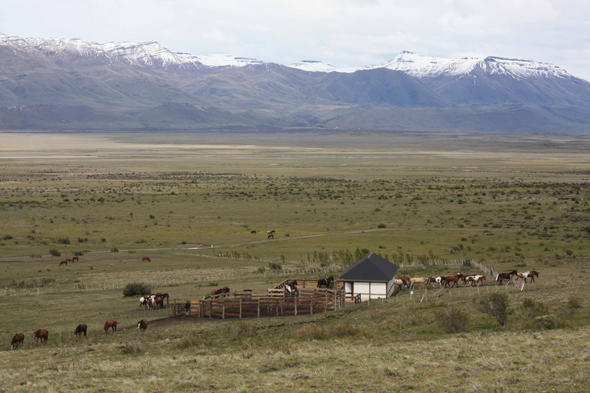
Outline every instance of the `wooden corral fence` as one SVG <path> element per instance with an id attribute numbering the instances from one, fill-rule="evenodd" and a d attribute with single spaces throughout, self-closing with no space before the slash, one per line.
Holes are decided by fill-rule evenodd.
<path id="1" fill-rule="evenodd" d="M 261 317 L 312 314 L 342 309 L 346 304 L 346 298 L 343 290 L 335 290 L 320 288 L 300 288 L 298 297 L 291 297 L 285 296 L 285 291 L 274 288 L 266 290 L 247 290 L 234 292 L 234 297 L 227 297 L 216 299 L 203 299 L 190 302 L 190 309 L 188 316 L 203 318 L 215 318 L 219 319 Z"/>
<path id="2" fill-rule="evenodd" d="M 291 284 L 296 281 L 297 283 L 297 287 L 301 289 L 302 288 L 317 288 L 318 283 L 318 279 L 287 279 L 282 282 L 276 285 L 275 288 L 283 288 L 287 284 Z M 330 288 L 332 289 L 338 290 L 344 288 L 344 282 L 338 280 L 334 282 L 334 288 Z"/>

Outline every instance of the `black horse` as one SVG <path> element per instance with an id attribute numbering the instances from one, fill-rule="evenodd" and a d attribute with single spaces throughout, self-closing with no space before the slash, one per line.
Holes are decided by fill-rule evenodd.
<path id="1" fill-rule="evenodd" d="M 327 288 L 332 289 L 334 285 L 334 278 L 333 276 L 329 276 L 331 277 L 319 279 L 318 282 L 317 287 L 320 288 Z"/>
<path id="2" fill-rule="evenodd" d="M 81 336 L 83 333 L 86 338 L 87 334 L 87 325 L 85 324 L 81 324 L 79 325 L 78 325 L 75 331 L 75 336 Z"/>

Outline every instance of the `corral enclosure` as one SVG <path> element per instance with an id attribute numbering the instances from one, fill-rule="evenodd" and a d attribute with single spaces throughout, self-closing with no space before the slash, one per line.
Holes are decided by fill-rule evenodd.
<path id="1" fill-rule="evenodd" d="M 590 224 L 588 140 L 538 136 L 512 137 L 354 134 L 334 135 L 101 135 L 1 134 L 0 141 L 0 219 L 3 225 L 0 241 L 1 344 L 5 350 L 16 332 L 26 333 L 24 351 L 4 352 L 0 381 L 11 390 L 66 390 L 121 389 L 128 391 L 182 389 L 275 390 L 277 375 L 284 379 L 281 386 L 296 391 L 370 389 L 428 390 L 439 386 L 438 377 L 457 374 L 457 368 L 473 377 L 458 379 L 452 391 L 478 386 L 518 391 L 543 378 L 553 389 L 571 390 L 585 382 L 588 327 L 588 303 L 566 316 L 568 300 L 587 284 Z M 309 315 L 294 315 L 295 305 L 280 309 L 275 300 L 264 307 L 270 318 L 239 320 L 239 304 L 211 308 L 213 318 L 177 318 L 167 323 L 167 311 L 141 311 L 136 297 L 121 297 L 125 284 L 145 281 L 154 292 L 167 292 L 180 303 L 201 298 L 220 286 L 264 292 L 287 278 L 315 280 L 340 273 L 368 252 L 375 252 L 401 267 L 399 274 L 417 277 L 482 271 L 462 262 L 473 259 L 497 271 L 538 270 L 541 275 L 536 284 L 527 284 L 524 291 L 500 288 L 510 296 L 513 313 L 506 328 L 497 327 L 488 316 L 473 314 L 465 338 L 444 332 L 437 326 L 437 312 L 455 307 L 471 311 L 472 298 L 489 294 L 472 289 L 453 290 L 438 299 L 423 297 L 423 291 L 401 291 L 396 298 L 317 313 L 328 303 L 318 301 Z M 177 372 L 145 379 L 135 365 L 153 355 Z M 31 345 L 32 331 L 43 327 L 50 331 L 48 348 Z M 110 318 L 119 319 L 121 330 L 113 337 L 103 335 L 102 324 Z M 231 382 L 205 367 L 194 372 L 193 362 L 214 365 L 237 378 Z M 88 323 L 91 334 L 86 342 L 72 340 L 77 324 Z M 537 318 L 546 315 L 564 323 L 553 330 L 539 327 Z M 141 318 L 151 321 L 146 336 L 139 336 L 133 328 Z M 542 302 L 535 314 L 520 305 L 526 299 Z M 59 262 L 78 253 L 81 261 L 59 267 Z M 37 368 L 51 353 L 50 372 Z M 514 362 L 528 371 L 525 378 L 512 369 Z M 400 348 L 407 357 L 395 359 L 392 348 Z M 43 372 L 43 380 L 32 382 L 28 375 Z M 350 375 L 356 363 L 370 366 Z M 499 350 L 495 343 L 504 339 L 511 344 Z M 218 313 L 224 308 L 228 314 L 223 322 Z M 277 231 L 273 240 L 266 237 L 268 230 Z M 427 354 L 434 345 L 437 361 Z M 523 349 L 541 347 L 525 356 Z M 50 257 L 50 249 L 62 255 Z M 476 351 L 470 343 L 482 343 Z"/>

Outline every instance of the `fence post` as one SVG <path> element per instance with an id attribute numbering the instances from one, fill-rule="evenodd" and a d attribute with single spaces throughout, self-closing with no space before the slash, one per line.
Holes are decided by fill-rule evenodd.
<path id="1" fill-rule="evenodd" d="M 243 299 L 241 298 L 240 297 L 240 301 L 239 316 L 240 320 L 242 317 L 242 305 L 243 301 L 242 303 Z"/>

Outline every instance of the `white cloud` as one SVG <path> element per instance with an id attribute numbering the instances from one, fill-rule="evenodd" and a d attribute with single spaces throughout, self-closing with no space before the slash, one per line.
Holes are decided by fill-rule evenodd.
<path id="1" fill-rule="evenodd" d="M 586 79 L 590 79 L 590 71 L 584 65 L 590 61 L 590 2 L 579 0 L 501 0 L 492 1 L 472 0 L 307 0 L 287 1 L 265 0 L 225 0 L 221 1 L 181 0 L 53 0 L 0 0 L 0 32 L 23 36 L 72 36 L 95 41 L 158 41 L 171 49 L 202 53 L 228 53 L 287 64 L 301 59 L 318 59 L 340 66 L 356 66 L 387 61 L 405 49 L 440 57 L 458 57 L 466 54 L 491 55 L 526 58 L 555 63 Z"/>

